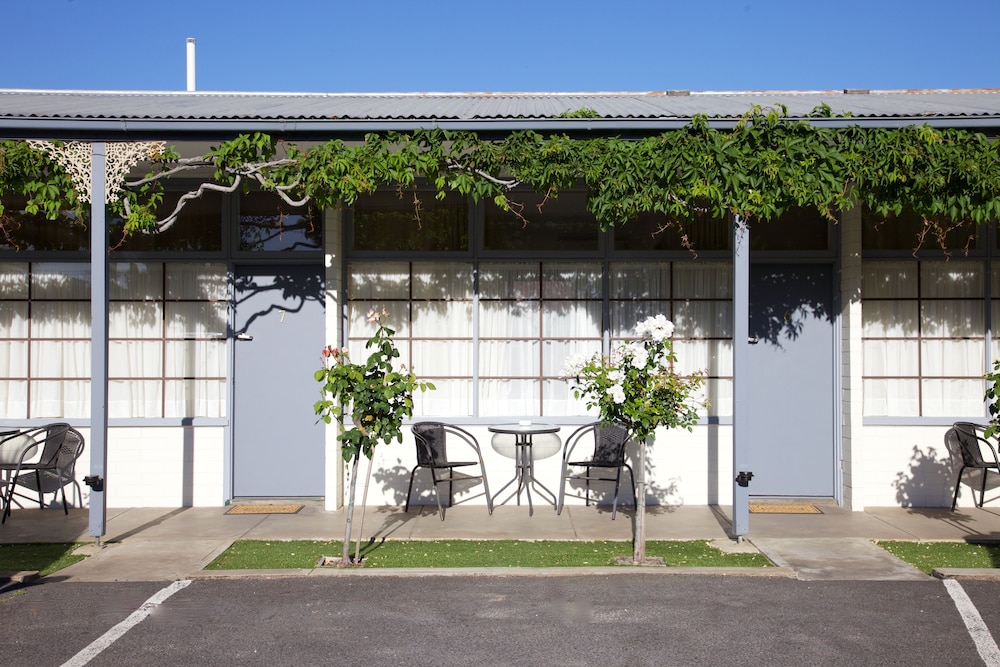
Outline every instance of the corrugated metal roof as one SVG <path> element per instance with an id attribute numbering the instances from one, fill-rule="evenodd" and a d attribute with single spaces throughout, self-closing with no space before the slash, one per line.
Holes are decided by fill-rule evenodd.
<path id="1" fill-rule="evenodd" d="M 695 92 L 677 91 L 593 93 L 380 93 L 365 94 L 90 91 L 0 90 L 0 117 L 200 120 L 229 119 L 470 120 L 524 118 L 543 119 L 583 108 L 593 109 L 599 117 L 625 119 L 688 118 L 700 113 L 719 118 L 737 118 L 754 105 L 767 107 L 784 104 L 792 116 L 804 116 L 821 104 L 828 104 L 836 115 L 848 113 L 855 117 L 1000 116 L 1000 90 L 987 90 L 877 91 L 861 94 L 838 91 L 803 91 Z"/>
<path id="2" fill-rule="evenodd" d="M 785 105 L 791 117 L 804 117 L 825 103 L 836 116 L 848 115 L 859 124 L 918 122 L 1000 128 L 1000 90 L 852 91 L 787 91 L 699 92 L 677 91 L 568 93 L 292 93 L 0 90 L 0 136 L 26 130 L 44 132 L 56 127 L 66 135 L 82 128 L 107 133 L 214 131 L 281 128 L 290 132 L 334 132 L 349 126 L 354 132 L 374 128 L 438 125 L 464 128 L 573 127 L 578 129 L 632 127 L 651 129 L 689 121 L 694 116 L 702 113 L 719 122 L 733 122 L 755 105 L 766 108 Z M 560 115 L 585 108 L 593 110 L 599 119 L 567 120 Z"/>

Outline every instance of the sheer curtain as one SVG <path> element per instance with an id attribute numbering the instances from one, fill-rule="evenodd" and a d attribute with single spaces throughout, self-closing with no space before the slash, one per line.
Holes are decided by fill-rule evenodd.
<path id="1" fill-rule="evenodd" d="M 869 416 L 977 416 L 983 414 L 985 335 L 984 273 L 982 261 L 967 262 L 953 261 L 866 262 L 863 271 L 863 331 L 864 415 Z"/>
<path id="2" fill-rule="evenodd" d="M 0 416 L 6 419 L 25 419 L 28 415 L 28 348 L 29 326 L 28 313 L 29 283 L 28 263 L 0 262 L 0 303 L 4 304 L 0 310 Z"/>

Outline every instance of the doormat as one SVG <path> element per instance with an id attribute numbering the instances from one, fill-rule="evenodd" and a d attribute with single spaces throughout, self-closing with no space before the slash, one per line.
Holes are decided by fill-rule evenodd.
<path id="1" fill-rule="evenodd" d="M 813 505 L 779 504 L 749 504 L 750 513 L 790 514 L 822 514 L 821 510 Z"/>
<path id="2" fill-rule="evenodd" d="M 297 504 L 285 504 L 281 505 L 271 504 L 263 504 L 259 505 L 234 505 L 224 513 L 228 515 L 269 514 L 297 514 L 303 507 L 303 505 Z"/>

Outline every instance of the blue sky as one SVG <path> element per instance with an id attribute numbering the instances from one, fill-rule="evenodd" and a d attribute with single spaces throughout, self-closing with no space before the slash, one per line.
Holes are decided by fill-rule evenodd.
<path id="1" fill-rule="evenodd" d="M 592 0 L 369 0 L 365 2 L 333 0 L 166 0 L 0 0 L 3 41 L 0 53 L 0 88 L 139 90 L 184 90 L 186 83 L 186 37 L 197 39 L 197 90 L 304 92 L 523 91 L 770 90 L 1000 88 L 1000 0 L 881 0 L 825 2 L 814 0 L 667 0 L 599 2 Z"/>

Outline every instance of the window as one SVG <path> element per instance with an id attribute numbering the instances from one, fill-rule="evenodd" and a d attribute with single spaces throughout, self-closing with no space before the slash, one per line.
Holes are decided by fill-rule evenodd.
<path id="1" fill-rule="evenodd" d="M 0 216 L 0 251 L 58 251 L 73 252 L 86 251 L 89 247 L 89 215 L 78 220 L 74 212 L 65 211 L 55 220 L 47 220 L 43 214 L 29 214 L 24 210 L 25 200 L 22 196 L 5 195 L 3 199 L 4 211 Z"/>
<path id="2" fill-rule="evenodd" d="M 109 221 L 109 244 L 115 252 L 221 252 L 223 248 L 223 194 L 218 192 L 208 191 L 198 198 L 187 200 L 177 220 L 166 230 L 156 233 L 137 233 L 124 238 L 123 222 L 119 217 Z M 156 215 L 161 219 L 171 215 L 184 191 L 167 191 Z"/>
<path id="3" fill-rule="evenodd" d="M 224 263 L 115 263 L 111 264 L 109 303 L 109 416 L 114 417 L 216 417 L 225 415 L 226 272 Z M 0 267 L 0 298 L 7 316 L 0 318 L 0 403 L 3 419 L 86 418 L 90 416 L 91 337 L 90 264 L 46 262 L 1 262 Z"/>
<path id="4" fill-rule="evenodd" d="M 941 417 L 983 415 L 985 344 L 985 274 L 983 261 L 912 261 L 866 261 L 863 275 L 863 368 L 864 412 L 865 416 L 910 416 Z"/>
<path id="5" fill-rule="evenodd" d="M 322 249 L 322 217 L 312 206 L 290 207 L 274 193 L 254 191 L 243 195 L 239 200 L 239 250 L 243 252 L 308 251 L 318 251 Z"/>
<path id="6" fill-rule="evenodd" d="M 466 198 L 456 193 L 447 193 L 443 199 L 438 199 L 432 190 L 403 191 L 382 191 L 358 198 L 353 211 L 352 238 L 351 247 L 357 251 L 465 251 L 469 250 L 468 206 Z"/>

